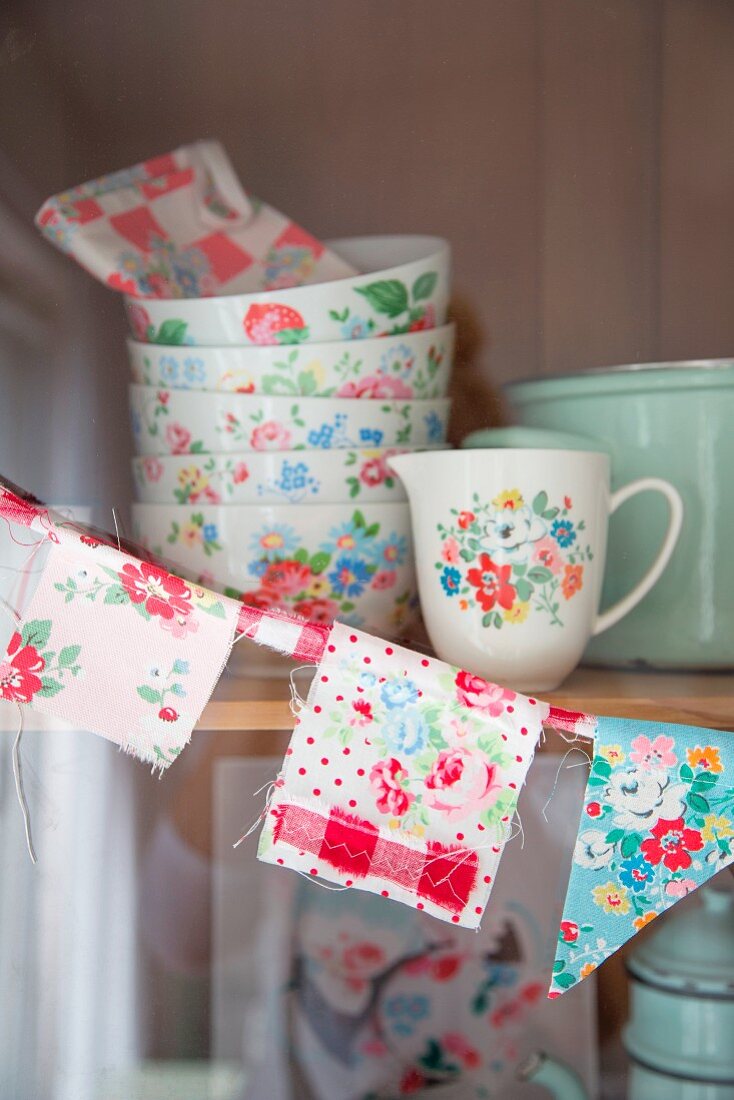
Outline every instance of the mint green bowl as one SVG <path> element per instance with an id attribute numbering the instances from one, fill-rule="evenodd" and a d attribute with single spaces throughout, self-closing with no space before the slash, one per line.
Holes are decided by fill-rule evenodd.
<path id="1" fill-rule="evenodd" d="M 632 365 L 509 384 L 504 387 L 516 423 L 530 427 L 579 433 L 602 442 L 612 457 L 612 489 L 640 476 L 659 476 L 671 482 L 683 497 L 685 516 L 681 536 L 665 573 L 645 599 L 620 623 L 591 642 L 584 659 L 587 663 L 625 667 L 646 667 L 664 669 L 734 669 L 734 359 Z M 653 560 L 665 532 L 667 519 L 665 503 L 648 493 L 627 503 L 611 518 L 602 608 L 618 600 L 637 582 Z"/>

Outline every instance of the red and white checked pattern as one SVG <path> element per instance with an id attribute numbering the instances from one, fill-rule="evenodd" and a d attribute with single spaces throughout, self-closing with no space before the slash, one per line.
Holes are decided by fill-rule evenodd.
<path id="1" fill-rule="evenodd" d="M 283 654 L 308 663 L 318 664 L 322 658 L 332 627 L 324 624 L 311 622 L 288 612 L 269 609 L 265 610 L 243 605 L 240 610 L 237 630 L 238 634 L 246 636 L 260 645 L 264 645 L 274 649 Z"/>
<path id="2" fill-rule="evenodd" d="M 105 284 L 134 297 L 204 297 L 222 293 L 251 292 L 347 277 L 355 270 L 294 222 L 265 203 L 252 202 L 240 185 L 222 147 L 216 142 L 198 142 L 115 173 L 75 187 L 46 200 L 36 217 L 36 224 L 49 239 Z M 302 263 L 266 274 L 273 254 L 283 254 L 296 250 L 308 258 Z M 174 285 L 164 271 L 167 261 L 190 269 L 184 284 Z M 141 271 L 150 276 L 144 290 L 136 283 Z M 130 263 L 130 256 L 138 257 L 139 265 Z"/>
<path id="3" fill-rule="evenodd" d="M 423 850 L 384 837 L 373 823 L 332 806 L 328 816 L 302 805 L 282 802 L 269 810 L 275 821 L 273 832 L 274 847 L 284 844 L 314 856 L 322 863 L 353 879 L 364 879 L 370 876 L 389 886 L 397 886 L 413 895 L 416 901 L 428 901 L 451 913 L 462 913 L 477 882 L 478 856 L 475 850 L 429 842 Z"/>
<path id="4" fill-rule="evenodd" d="M 550 706 L 547 718 L 544 720 L 546 724 L 559 731 L 573 734 L 577 737 L 590 740 L 594 740 L 597 724 L 597 717 L 588 713 Z"/>

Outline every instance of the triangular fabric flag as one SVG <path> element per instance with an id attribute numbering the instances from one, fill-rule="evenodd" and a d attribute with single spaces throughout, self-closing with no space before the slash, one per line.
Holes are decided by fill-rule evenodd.
<path id="1" fill-rule="evenodd" d="M 734 734 L 704 728 L 606 717 L 596 719 L 594 754 L 584 799 L 558 941 L 549 997 L 556 997 L 580 982 L 647 924 L 734 861 Z"/>

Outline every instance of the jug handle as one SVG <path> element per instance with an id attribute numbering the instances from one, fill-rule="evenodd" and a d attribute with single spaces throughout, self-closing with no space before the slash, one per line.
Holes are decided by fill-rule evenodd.
<path id="1" fill-rule="evenodd" d="M 652 565 L 634 588 L 614 605 L 598 615 L 592 633 L 596 635 L 606 630 L 617 623 L 635 607 L 653 587 L 667 567 L 680 535 L 684 513 L 683 503 L 679 492 L 668 482 L 659 478 L 649 477 L 635 480 L 612 494 L 610 506 L 610 516 L 626 501 L 641 492 L 656 491 L 662 494 L 667 500 L 669 509 L 668 525 L 662 544 Z"/>

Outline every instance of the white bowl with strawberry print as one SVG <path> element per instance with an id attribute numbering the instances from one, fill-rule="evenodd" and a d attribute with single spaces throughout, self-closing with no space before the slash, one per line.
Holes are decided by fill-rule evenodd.
<path id="1" fill-rule="evenodd" d="M 174 504 L 256 504 L 377 503 L 408 500 L 403 485 L 388 465 L 390 459 L 415 448 L 389 448 L 322 450 L 193 455 L 138 456 L 131 460 L 136 496 L 141 503 Z"/>
<path id="2" fill-rule="evenodd" d="M 418 607 L 409 507 L 406 503 L 366 504 L 362 507 L 340 504 L 242 506 L 234 505 L 187 505 L 134 504 L 132 509 L 135 538 L 155 553 L 176 564 L 189 577 L 220 588 L 258 607 L 283 607 L 314 621 L 330 622 L 335 619 L 370 630 L 386 638 L 398 637 L 411 622 Z"/>
<path id="3" fill-rule="evenodd" d="M 187 299 L 125 299 L 131 332 L 138 341 L 168 345 L 285 345 L 382 337 L 439 327 L 446 323 L 450 286 L 450 248 L 444 239 L 425 236 L 380 236 L 357 238 L 346 238 L 329 242 L 330 248 L 363 274 L 344 279 L 263 293 Z"/>
<path id="4" fill-rule="evenodd" d="M 454 324 L 434 329 L 404 333 L 390 337 L 360 340 L 343 340 L 317 344 L 276 345 L 253 347 L 195 347 L 158 345 L 128 340 L 128 350 L 133 382 L 170 388 L 297 396 L 332 396 L 350 398 L 428 399 L 446 396 L 452 370 L 454 351 Z"/>
<path id="5" fill-rule="evenodd" d="M 263 451 L 354 449 L 407 446 L 429 448 L 445 442 L 450 399 L 390 401 L 334 398 L 261 396 L 237 393 L 161 389 L 132 383 L 129 387 L 132 431 L 137 455 L 194 454 Z"/>

